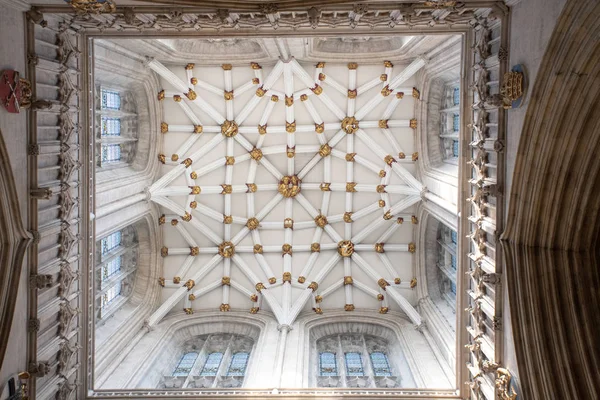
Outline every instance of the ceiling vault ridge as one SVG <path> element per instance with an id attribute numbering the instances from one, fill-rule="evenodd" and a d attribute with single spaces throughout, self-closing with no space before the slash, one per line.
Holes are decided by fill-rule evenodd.
<path id="1" fill-rule="evenodd" d="M 222 64 L 222 90 L 212 79 L 207 82 L 194 77 L 200 75 L 192 62 L 185 66 L 186 83 L 168 67 L 148 56 L 145 64 L 176 89 L 162 89 L 158 95 L 159 102 L 172 98 L 190 121 L 190 125 L 161 124 L 163 134 L 180 133 L 189 135 L 168 160 L 164 153 L 158 157 L 168 170 L 147 189 L 151 200 L 168 210 L 159 222 L 169 221 L 185 240 L 187 247 L 162 247 L 162 257 L 187 256 L 172 279 L 160 278 L 160 285 L 174 291 L 148 320 L 148 326 L 154 326 L 172 309 L 183 300 L 185 313 L 193 313 L 193 302 L 222 287 L 221 311 L 230 311 L 230 288 L 234 289 L 255 303 L 250 312 L 257 313 L 265 300 L 280 325 L 291 325 L 311 298 L 314 311 L 322 313 L 320 304 L 324 298 L 343 286 L 346 312 L 355 310 L 353 287 L 381 302 L 380 313 L 388 313 L 387 293 L 417 327 L 422 323 L 420 315 L 401 291 L 415 288 L 416 280 L 402 283 L 394 264 L 384 252 L 415 252 L 415 243 L 386 243 L 407 218 L 417 221 L 410 213 L 403 212 L 420 201 L 424 187 L 407 168 L 418 159 L 417 153 L 408 160 L 392 128 L 416 128 L 416 119 L 397 119 L 392 116 L 406 93 L 418 99 L 419 90 L 401 86 L 426 64 L 424 57 L 418 57 L 394 76 L 392 62 L 385 61 L 383 74 L 357 86 L 357 63 L 348 63 L 348 87 L 324 74 L 325 63 L 317 63 L 312 77 L 294 57 L 278 61 L 264 79 L 260 64 L 251 63 L 252 77 L 234 89 L 232 64 Z M 224 184 L 199 186 L 195 180 L 224 166 Z M 283 246 L 262 244 L 260 231 L 283 229 Z M 354 164 L 364 166 L 377 180 L 378 184 L 361 184 L 354 182 Z M 319 286 L 343 259 L 344 280 L 318 290 Z M 246 194 L 247 217 L 233 215 L 232 194 Z M 294 230 L 315 228 L 311 244 L 292 245 Z M 299 276 L 292 276 L 292 257 L 295 252 L 311 252 Z M 346 183 L 332 182 L 333 158 L 346 163 Z M 329 214 L 331 195 L 337 192 L 345 195 L 344 214 Z M 241 162 L 249 162 L 246 184 L 233 184 L 233 168 Z M 285 125 L 268 125 L 279 99 L 285 102 Z M 283 278 L 277 278 L 265 255 L 282 253 Z M 354 207 L 354 196 L 359 193 L 373 193 L 380 199 L 362 207 Z M 223 212 L 198 201 L 209 195 L 223 197 Z M 244 123 L 264 99 L 268 99 L 257 126 Z M 314 124 L 296 124 L 296 106 L 304 106 Z M 273 192 L 273 197 L 257 212 L 255 208 L 256 192 Z M 224 116 L 205 97 L 209 93 L 220 95 L 225 103 Z M 246 91 L 255 91 L 236 115 L 233 105 L 236 98 Z M 308 182 L 305 178 L 322 161 L 323 182 Z M 296 134 L 307 135 L 313 131 L 318 142 L 314 145 L 296 144 Z M 263 145 L 267 135 L 286 135 L 286 144 L 270 146 Z M 387 150 L 375 141 L 366 131 L 376 129 L 390 142 Z M 263 221 L 282 202 L 284 210 L 284 221 Z M 381 211 L 381 216 L 353 233 L 353 223 Z M 212 247 L 200 246 L 186 226 L 196 230 L 213 243 Z M 225 156 L 212 161 L 202 160 L 224 142 Z M 345 111 L 327 93 L 332 89 L 347 97 Z M 294 204 L 298 204 L 312 219 L 305 221 L 294 221 Z M 237 278 L 231 279 L 232 263 L 254 287 L 249 289 Z M 255 183 L 260 166 L 274 179 L 272 183 Z M 268 159 L 279 154 L 287 156 L 286 167 L 280 170 Z M 376 255 L 385 273 L 378 272 L 361 253 Z M 303 193 L 322 192 L 323 198 L 318 209 Z M 339 122 L 325 122 L 317 107 L 325 107 Z M 369 157 L 356 153 L 354 137 L 372 153 Z M 358 267 L 372 283 L 352 278 L 352 267 Z M 304 153 L 313 155 L 304 167 L 297 167 L 296 156 Z M 317 272 L 312 272 L 321 252 L 331 252 Z M 247 262 L 243 254 L 252 254 L 260 268 L 255 272 Z M 357 108 L 357 98 L 378 87 L 365 103 Z M 216 125 L 203 125 L 196 111 L 206 114 Z M 385 227 L 375 243 L 363 243 L 371 234 Z M 224 234 L 220 235 L 208 225 L 210 221 L 222 224 Z M 376 119 L 370 116 L 380 104 L 386 104 L 381 117 Z M 216 268 L 221 268 L 222 279 L 205 279 Z M 247 154 L 235 156 L 234 143 L 240 144 Z M 212 138 L 195 149 L 196 142 L 205 134 Z M 213 255 L 208 263 L 200 264 L 198 255 Z M 344 222 L 343 236 L 331 225 Z M 172 197 L 187 198 L 186 205 L 179 205 Z M 321 243 L 323 231 L 333 243 Z M 250 235 L 254 246 L 241 244 Z M 282 79 L 283 91 L 277 90 L 274 84 Z M 303 290 L 293 301 L 293 288 Z M 396 176 L 403 184 L 392 184 L 391 177 Z M 171 185 L 182 177 L 187 184 Z M 282 286 L 282 292 L 277 297 L 273 289 Z M 232 225 L 242 228 L 232 235 Z M 346 139 L 346 149 L 341 149 L 342 139 Z M 391 195 L 402 196 L 392 203 Z M 259 136 L 253 142 L 246 137 Z M 298 80 L 303 88 L 296 90 Z M 325 132 L 332 133 L 328 141 Z"/>

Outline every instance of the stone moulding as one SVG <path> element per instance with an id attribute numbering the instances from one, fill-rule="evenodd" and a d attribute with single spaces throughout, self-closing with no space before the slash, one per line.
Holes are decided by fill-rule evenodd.
<path id="1" fill-rule="evenodd" d="M 473 49 L 481 52 L 490 47 L 489 43 L 475 42 L 481 36 L 472 32 L 486 29 L 487 18 L 494 14 L 503 18 L 508 11 L 501 1 L 480 1 L 477 8 L 461 3 L 446 7 L 442 14 L 435 7 L 425 6 L 422 2 L 402 3 L 373 3 L 357 18 L 350 4 L 322 5 L 319 13 L 315 14 L 311 8 L 298 1 L 280 7 L 277 13 L 267 15 L 242 2 L 233 2 L 229 10 L 218 9 L 217 2 L 204 2 L 202 7 L 178 8 L 160 6 L 118 7 L 114 13 L 103 15 L 99 18 L 84 14 L 74 14 L 68 7 L 48 6 L 37 8 L 41 13 L 54 14 L 53 18 L 63 19 L 62 28 L 84 45 L 97 34 L 109 34 L 121 37 L 151 34 L 169 36 L 201 36 L 205 35 L 238 36 L 256 33 L 278 34 L 294 32 L 300 34 L 306 32 L 316 36 L 328 33 L 335 33 L 343 36 L 364 32 L 374 36 L 405 32 L 413 34 L 442 33 L 467 33 L 466 38 L 473 38 Z M 491 393 L 482 390 L 479 381 L 480 377 L 462 368 L 457 373 L 459 391 L 442 391 L 399 389 L 368 389 L 373 396 L 418 396 L 426 395 L 437 398 L 453 398 L 470 396 L 465 390 L 470 390 L 474 396 L 491 400 L 495 395 L 493 388 Z M 86 365 L 77 374 L 77 381 L 82 383 L 78 391 L 82 396 L 96 398 L 117 398 L 125 396 L 123 391 L 92 391 L 93 349 L 88 346 L 89 338 L 78 337 L 83 353 L 81 359 Z M 217 395 L 244 396 L 252 395 L 263 397 L 272 394 L 271 390 L 223 390 L 210 391 L 189 391 L 168 396 L 174 398 L 209 397 Z M 323 397 L 365 393 L 354 389 L 299 389 L 295 390 L 279 390 L 280 395 L 317 395 Z M 127 390 L 127 396 L 145 398 L 154 396 L 155 391 Z M 78 221 L 80 237 L 86 237 L 90 224 Z M 92 294 L 88 290 L 87 281 L 79 285 L 90 303 Z M 83 99 L 78 96 L 79 116 L 85 121 Z M 461 262 L 467 264 L 466 245 L 461 250 Z M 89 65 L 83 62 L 81 74 L 87 77 Z M 28 241 L 27 234 L 21 229 L 21 244 Z M 65 57 L 80 57 L 78 52 L 65 52 Z M 69 381 L 61 380 L 59 386 L 71 388 Z M 75 135 L 86 135 L 85 130 L 73 129 Z M 496 332 L 496 343 L 502 340 L 501 332 Z M 84 168 L 82 175 L 94 173 Z M 79 176 L 83 183 L 90 176 Z M 469 207 L 463 215 L 472 215 Z M 477 65 L 466 65 L 475 71 Z M 35 48 L 30 45 L 29 51 L 33 54 Z M 461 385 L 466 379 L 470 385 Z M 88 336 L 94 334 L 84 329 Z M 29 29 L 33 31 L 33 25 L 29 23 Z M 86 274 L 84 280 L 89 280 L 90 276 Z M 63 43 L 62 50 L 68 50 Z M 83 80 L 83 86 L 90 84 Z M 468 337 L 465 331 L 461 336 Z"/>

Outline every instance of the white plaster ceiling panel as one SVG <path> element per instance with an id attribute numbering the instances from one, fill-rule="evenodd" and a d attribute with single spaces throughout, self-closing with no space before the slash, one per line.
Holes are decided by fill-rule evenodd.
<path id="1" fill-rule="evenodd" d="M 421 322 L 414 306 L 413 223 L 413 212 L 424 186 L 415 178 L 414 105 L 413 75 L 426 63 L 422 58 L 401 66 L 385 63 L 362 65 L 351 62 L 304 63 L 292 58 L 267 65 L 164 65 L 153 59 L 147 65 L 161 76 L 164 89 L 160 94 L 165 114 L 162 176 L 150 188 L 151 199 L 163 210 L 164 263 L 163 304 L 149 321 L 156 324 L 170 310 L 192 312 L 207 309 L 248 309 L 252 312 L 272 312 L 280 324 L 291 324 L 301 311 L 325 312 L 329 309 L 369 308 L 384 313 L 390 308 L 406 313 L 416 325 Z"/>

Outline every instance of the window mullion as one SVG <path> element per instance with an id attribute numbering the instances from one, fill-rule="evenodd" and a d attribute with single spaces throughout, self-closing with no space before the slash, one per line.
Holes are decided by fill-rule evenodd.
<path id="1" fill-rule="evenodd" d="M 363 343 L 362 350 L 362 364 L 364 376 L 369 378 L 370 382 L 370 387 L 376 387 L 375 383 L 374 374 L 371 363 L 369 350 L 367 347 L 366 341 L 364 335 L 361 335 L 362 345 Z"/>
<path id="2" fill-rule="evenodd" d="M 342 346 L 341 337 L 340 335 L 337 336 L 338 342 L 338 351 L 336 355 L 336 358 L 338 374 L 340 377 L 340 382 L 342 387 L 347 387 L 346 377 L 346 363 L 344 350 Z"/>

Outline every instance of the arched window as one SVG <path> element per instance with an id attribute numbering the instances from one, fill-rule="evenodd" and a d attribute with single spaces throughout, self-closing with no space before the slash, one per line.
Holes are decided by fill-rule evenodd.
<path id="1" fill-rule="evenodd" d="M 245 352 L 239 352 L 234 354 L 232 358 L 227 372 L 227 376 L 233 376 L 244 377 L 249 357 L 249 353 Z"/>
<path id="2" fill-rule="evenodd" d="M 456 306 L 456 286 L 457 264 L 456 252 L 457 250 L 457 232 L 444 225 L 440 224 L 437 237 L 438 247 L 438 261 L 437 261 L 439 281 L 439 287 L 441 296 L 445 299 L 449 306 L 454 310 Z"/>
<path id="3" fill-rule="evenodd" d="M 173 372 L 173 376 L 182 377 L 187 377 L 191 371 L 193 366 L 195 362 L 198 357 L 198 352 L 190 352 L 183 355 L 180 360 L 177 366 Z"/>
<path id="4" fill-rule="evenodd" d="M 178 375 L 167 370 L 170 375 L 164 375 L 158 386 L 162 388 L 205 388 L 228 387 L 242 387 L 245 378 L 254 342 L 250 337 L 222 333 L 207 335 L 201 335 L 184 343 L 182 354 L 196 353 L 197 357 L 191 363 L 185 376 Z M 176 366 L 175 371 L 180 367 Z"/>
<path id="5" fill-rule="evenodd" d="M 221 363 L 223 357 L 223 353 L 219 352 L 214 352 L 209 354 L 203 367 L 201 371 L 200 376 L 208 376 L 212 377 L 217 376 L 218 370 Z"/>
<path id="6" fill-rule="evenodd" d="M 460 90 L 458 86 L 458 82 L 453 82 L 445 86 L 440 109 L 441 113 L 440 141 L 441 147 L 442 157 L 444 161 L 453 164 L 458 163 L 459 149 L 460 123 L 460 114 L 459 110 L 460 102 Z"/>
<path id="7" fill-rule="evenodd" d="M 97 166 L 103 168 L 124 166 L 132 161 L 135 151 L 135 144 L 137 141 L 137 113 L 134 101 L 130 93 L 115 89 L 98 86 L 96 91 L 99 91 L 99 107 L 96 111 L 96 120 L 98 128 L 97 132 L 96 141 L 99 151 L 97 161 Z"/>
<path id="8" fill-rule="evenodd" d="M 400 376 L 394 376 L 388 357 L 387 340 L 369 335 L 357 334 L 341 334 L 322 338 L 317 341 L 318 358 L 319 362 L 318 368 L 317 385 L 323 387 L 397 387 L 400 381 Z M 335 349 L 342 350 L 336 352 Z"/>
<path id="9" fill-rule="evenodd" d="M 128 227 L 112 233 L 98 241 L 96 245 L 96 282 L 97 320 L 103 320 L 110 316 L 125 303 L 132 290 L 137 260 L 137 239 L 134 227 Z"/>

